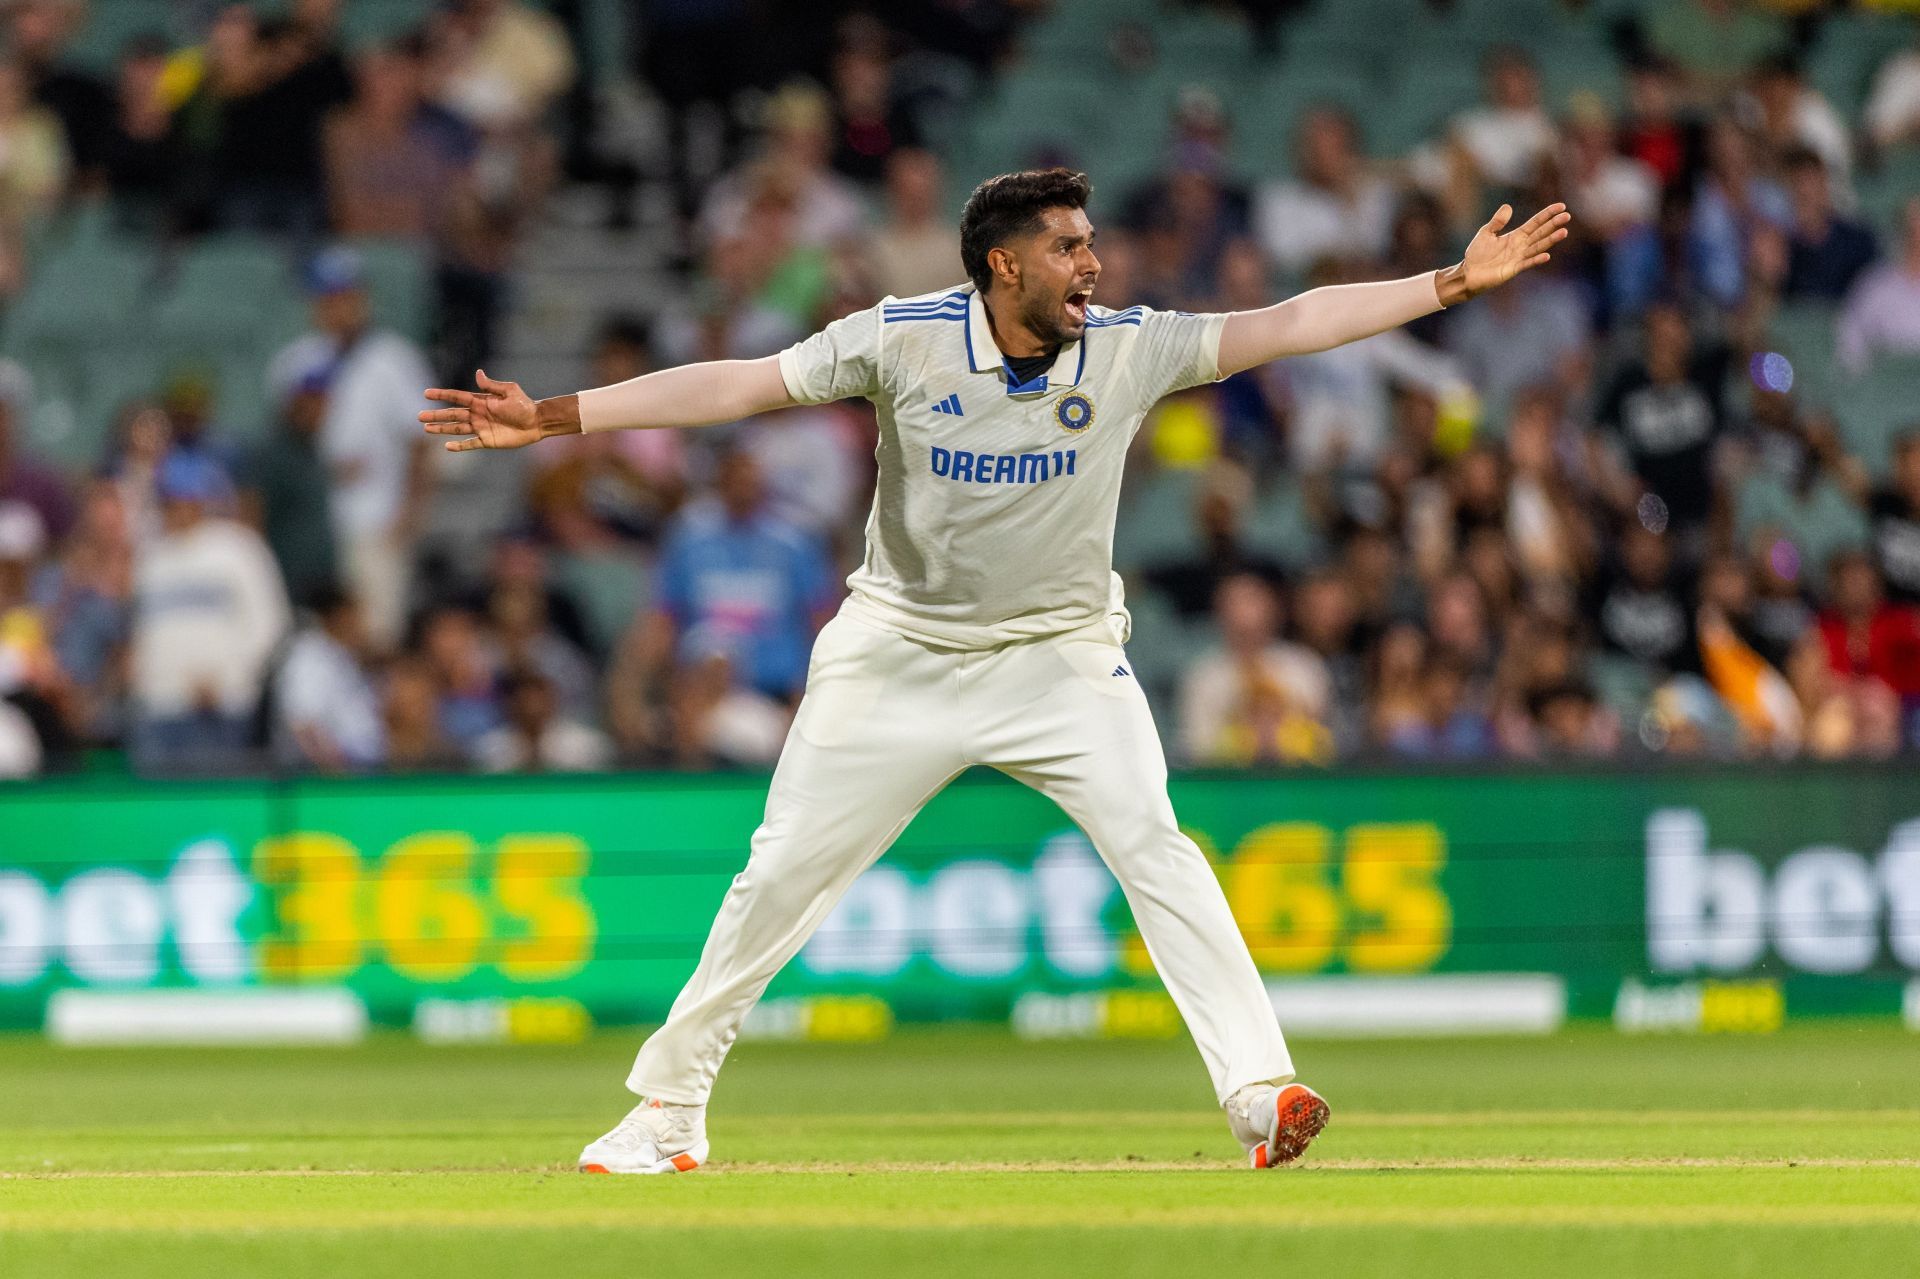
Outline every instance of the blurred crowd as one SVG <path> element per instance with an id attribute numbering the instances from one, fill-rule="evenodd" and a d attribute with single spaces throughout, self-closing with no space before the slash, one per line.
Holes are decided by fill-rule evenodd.
<path id="1" fill-rule="evenodd" d="M 960 282 L 955 220 L 967 106 L 1013 64 L 1042 4 L 954 3 L 932 19 L 822 9 L 819 46 L 746 66 L 719 53 L 755 5 L 644 3 L 636 57 L 665 141 L 638 172 L 578 171 L 567 93 L 586 54 L 575 28 L 520 0 L 425 4 L 419 30 L 366 48 L 342 49 L 334 0 L 212 8 L 200 44 L 134 39 L 110 84 L 63 65 L 59 52 L 87 11 L 67 0 L 16 0 L 0 76 L 0 290 L 32 269 L 33 223 L 89 199 L 157 237 L 246 228 L 299 245 L 312 326 L 264 369 L 276 420 L 249 432 L 211 421 L 205 388 L 180 377 L 122 413 L 109 454 L 89 474 L 58 473 L 35 458 L 20 430 L 29 372 L 0 364 L 0 776 L 78 765 L 100 748 L 124 747 L 141 770 L 706 767 L 771 763 L 804 682 L 813 635 L 841 598 L 869 503 L 875 424 L 863 402 L 808 408 L 693 432 L 631 432 L 544 442 L 494 495 L 516 505 L 482 537 L 426 515 L 459 477 L 416 429 L 420 388 L 490 356 L 519 247 L 552 188 L 570 180 L 653 183 L 671 198 L 679 289 L 604 318 L 590 356 L 596 386 L 690 360 L 765 356 L 856 308 Z M 1920 194 L 1877 219 L 1856 198 L 1861 182 L 1920 149 L 1920 33 L 1876 70 L 1865 111 L 1844 116 L 1804 79 L 1798 57 L 1832 13 L 1821 5 L 1672 0 L 1613 27 L 1625 104 L 1555 88 L 1523 46 L 1493 48 L 1481 63 L 1482 99 L 1397 156 L 1370 149 L 1363 118 L 1331 102 L 1299 114 L 1288 173 L 1246 172 L 1230 110 L 1200 86 L 1176 95 L 1161 160 L 1145 179 L 1096 186 L 1101 306 L 1262 307 L 1303 287 L 1414 274 L 1450 262 L 1494 206 L 1569 203 L 1575 231 L 1550 266 L 1456 312 L 1175 396 L 1139 432 L 1115 552 L 1136 614 L 1134 652 L 1178 761 L 1197 766 L 1321 765 L 1348 759 L 1880 758 L 1920 747 L 1920 392 L 1880 458 L 1864 457 L 1832 404 L 1804 393 L 1814 364 L 1857 379 L 1920 356 Z M 375 323 L 361 258 L 330 240 L 364 234 L 415 236 L 435 245 L 441 325 L 430 350 Z M 1810 306 L 1831 319 L 1818 353 L 1775 351 L 1775 317 Z M 1284 46 L 1295 5 L 1250 2 L 1246 18 Z M 1077 158 L 1070 131 L 1000 166 Z"/>
<path id="2" fill-rule="evenodd" d="M 0 58 L 0 296 L 19 291 L 37 234 L 60 215 L 86 205 L 103 209 L 115 231 L 170 244 L 208 232 L 251 233 L 305 246 L 328 237 L 381 237 L 419 243 L 432 253 L 442 328 L 436 339 L 447 368 L 469 367 L 489 354 L 513 243 L 556 180 L 557 140 L 545 121 L 576 76 L 574 47 L 552 15 L 511 0 L 469 0 L 421 8 L 421 24 L 397 39 L 348 50 L 340 33 L 346 0 L 290 0 L 277 4 L 180 4 L 146 11 L 176 28 L 197 14 L 200 37 L 182 44 L 160 29 L 133 31 L 106 72 L 96 73 L 68 55 L 89 21 L 105 19 L 117 0 L 13 0 L 5 6 L 5 53 Z"/>

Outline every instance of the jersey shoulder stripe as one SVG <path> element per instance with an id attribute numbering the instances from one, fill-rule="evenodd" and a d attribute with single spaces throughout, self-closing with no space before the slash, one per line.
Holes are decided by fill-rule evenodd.
<path id="1" fill-rule="evenodd" d="M 964 298 L 955 298 L 926 303 L 898 304 L 889 304 L 882 309 L 889 313 L 923 313 L 937 310 L 966 309 L 967 304 Z"/>
<path id="2" fill-rule="evenodd" d="M 926 298 L 901 301 L 891 301 L 885 304 L 890 308 L 914 308 L 958 303 L 964 305 L 967 297 L 959 292 L 953 294 L 932 296 Z"/>
<path id="3" fill-rule="evenodd" d="M 966 309 L 962 307 L 957 309 L 898 313 L 889 311 L 883 313 L 882 322 L 889 323 L 922 320 L 944 320 L 964 322 L 966 318 Z"/>
<path id="4" fill-rule="evenodd" d="M 1117 325 L 1139 325 L 1144 311 L 1143 307 L 1136 306 L 1105 314 L 1090 315 L 1086 321 L 1087 327 L 1103 327 Z"/>
<path id="5" fill-rule="evenodd" d="M 964 301 L 968 295 L 968 286 L 963 286 L 938 290 L 923 294 L 905 298 L 890 297 L 884 300 L 885 306 L 915 306 L 959 300 Z"/>
<path id="6" fill-rule="evenodd" d="M 883 318 L 916 318 L 956 310 L 964 314 L 967 303 L 966 293 L 964 289 L 926 295 L 904 300 L 890 300 L 882 305 Z"/>

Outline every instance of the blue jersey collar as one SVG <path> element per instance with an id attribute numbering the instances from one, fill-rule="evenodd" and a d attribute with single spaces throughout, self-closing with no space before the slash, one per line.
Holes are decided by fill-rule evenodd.
<path id="1" fill-rule="evenodd" d="M 976 373 L 998 372 L 1004 381 L 1007 394 L 1017 396 L 1040 394 L 1049 390 L 1078 385 L 1085 371 L 1085 338 L 1063 344 L 1050 370 L 1025 382 L 1016 381 L 993 337 L 983 298 L 975 288 L 969 285 L 965 332 L 969 371 Z"/>

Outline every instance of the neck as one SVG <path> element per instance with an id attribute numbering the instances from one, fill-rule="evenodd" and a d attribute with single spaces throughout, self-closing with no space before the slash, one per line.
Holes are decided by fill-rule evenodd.
<path id="1" fill-rule="evenodd" d="M 982 296 L 991 331 L 997 346 L 1004 356 L 1017 359 L 1039 356 L 1057 348 L 1042 341 L 1013 311 L 1013 303 L 1002 293 L 990 292 Z"/>

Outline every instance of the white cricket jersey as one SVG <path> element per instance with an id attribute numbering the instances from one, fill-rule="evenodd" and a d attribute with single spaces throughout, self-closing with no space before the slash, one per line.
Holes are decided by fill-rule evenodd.
<path id="1" fill-rule="evenodd" d="M 802 404 L 865 396 L 878 409 L 877 481 L 863 564 L 848 578 L 850 611 L 913 638 L 950 648 L 977 649 L 1073 629 L 1125 610 L 1121 584 L 1110 563 L 1119 492 L 1128 448 L 1148 408 L 1169 392 L 1216 380 L 1224 315 L 1091 307 L 1084 337 L 1063 347 L 1048 372 L 1019 384 L 994 342 L 981 297 L 969 285 L 907 300 L 891 299 L 839 320 L 779 355 L 781 373 L 791 397 Z"/>

